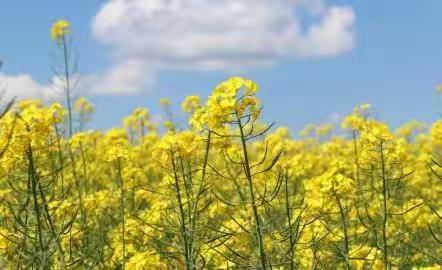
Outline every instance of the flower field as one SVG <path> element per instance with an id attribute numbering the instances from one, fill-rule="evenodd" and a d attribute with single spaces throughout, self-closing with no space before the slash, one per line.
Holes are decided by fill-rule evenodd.
<path id="1" fill-rule="evenodd" d="M 106 131 L 90 130 L 86 128 L 94 112 L 94 106 L 85 97 L 73 98 L 76 74 L 69 21 L 59 20 L 51 27 L 50 36 L 55 46 L 59 62 L 54 69 L 64 102 L 49 102 L 36 99 L 6 100 L 0 110 L 0 269 L 86 269 L 157 270 L 242 269 L 277 270 L 310 269 L 442 269 L 442 119 L 429 124 L 413 121 L 395 130 L 374 117 L 375 112 L 369 103 L 358 106 L 338 124 L 309 125 L 297 135 L 291 129 L 263 121 L 264 108 L 256 82 L 240 77 L 231 77 L 215 86 L 209 97 L 189 96 L 182 101 L 181 111 L 188 117 L 186 122 L 175 122 L 172 114 L 175 110 L 167 98 L 159 101 L 166 115 L 158 121 L 147 108 L 137 108 L 123 120 L 120 126 Z"/>
<path id="2" fill-rule="evenodd" d="M 258 86 L 250 80 L 234 77 L 216 86 L 206 102 L 194 95 L 185 99 L 181 107 L 189 116 L 189 124 L 166 122 L 163 132 L 155 126 L 147 109 L 138 108 L 124 120 L 121 127 L 102 132 L 81 130 L 94 108 L 83 98 L 76 100 L 70 114 L 59 104 L 45 104 L 36 100 L 18 101 L 4 112 L 0 121 L 1 171 L 0 193 L 1 197 L 0 239 L 1 264 L 11 269 L 440 269 L 442 249 L 442 228 L 440 207 L 442 203 L 442 120 L 428 126 L 415 121 L 394 131 L 384 123 L 371 118 L 370 105 L 361 105 L 343 119 L 341 132 L 334 131 L 331 125 L 309 126 L 296 138 L 287 128 L 264 124 L 260 119 L 263 112 L 261 103 L 257 97 Z M 68 135 L 68 115 L 73 119 L 73 135 Z M 168 108 L 168 100 L 162 100 L 163 107 Z"/>

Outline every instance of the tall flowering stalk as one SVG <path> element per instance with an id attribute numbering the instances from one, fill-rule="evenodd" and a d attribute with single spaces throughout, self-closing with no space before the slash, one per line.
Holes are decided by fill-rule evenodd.
<path id="1" fill-rule="evenodd" d="M 261 193 L 257 188 L 257 183 L 258 176 L 271 170 L 279 158 L 282 152 L 277 153 L 270 162 L 266 162 L 267 156 L 267 149 L 265 152 L 262 159 L 256 163 L 252 163 L 250 149 L 250 144 L 252 140 L 265 134 L 273 125 L 259 129 L 256 122 L 260 116 L 261 110 L 260 103 L 256 95 L 258 88 L 257 84 L 252 81 L 243 78 L 233 77 L 217 86 L 212 94 L 209 98 L 206 106 L 199 109 L 194 113 L 191 123 L 195 126 L 200 128 L 204 127 L 215 136 L 229 140 L 239 140 L 239 148 L 236 152 L 237 159 L 231 157 L 226 150 L 225 152 L 232 165 L 241 165 L 247 184 L 248 199 L 242 203 L 246 206 L 250 206 L 252 211 L 254 223 L 254 233 L 252 233 L 252 239 L 256 239 L 258 245 L 259 261 L 260 269 L 266 270 L 272 267 L 271 261 L 266 250 L 265 243 L 265 226 L 260 208 L 271 201 L 275 198 L 281 184 L 279 179 L 273 189 L 265 190 Z M 229 204 L 228 202 L 218 196 L 219 199 Z M 220 171 L 215 173 L 221 175 Z M 246 256 L 239 256 L 245 259 Z"/>
<path id="2" fill-rule="evenodd" d="M 7 175 L 2 184 L 7 184 L 12 191 L 7 198 L 2 199 L 3 206 L 7 205 L 9 213 L 2 221 L 7 228 L 14 232 L 9 239 L 17 251 L 16 256 L 17 262 L 14 268 L 19 269 L 35 268 L 40 269 L 49 269 L 53 268 L 64 269 L 76 259 L 67 255 L 68 248 L 62 244 L 69 240 L 67 236 L 72 232 L 72 225 L 76 220 L 76 208 L 70 213 L 66 213 L 59 210 L 61 205 L 67 203 L 70 198 L 69 191 L 60 187 L 60 172 L 66 168 L 54 161 L 53 156 L 55 148 L 53 143 L 57 131 L 54 126 L 62 121 L 63 109 L 58 103 L 48 107 L 43 107 L 39 102 L 21 101 L 14 110 L 14 114 L 8 114 L 6 122 L 2 122 L 3 126 L 10 121 L 13 125 L 8 124 L 9 128 L 14 128 L 14 134 L 10 142 L 10 149 L 4 153 L 8 158 L 3 160 L 3 165 L 11 166 L 16 172 Z"/>
<path id="3" fill-rule="evenodd" d="M 175 133 L 170 131 L 156 146 L 153 153 L 157 158 L 161 167 L 165 169 L 169 173 L 165 175 L 165 179 L 168 183 L 165 190 L 157 190 L 156 193 L 167 194 L 170 204 L 161 224 L 161 230 L 167 231 L 167 234 L 176 236 L 172 239 L 163 241 L 168 243 L 169 247 L 176 247 L 177 251 L 181 256 L 186 270 L 204 269 L 205 261 L 201 257 L 204 245 L 209 239 L 208 233 L 206 229 L 211 217 L 207 213 L 208 207 L 212 202 L 207 194 L 210 187 L 206 170 L 210 151 L 210 134 L 206 139 L 188 131 Z M 166 253 L 163 245 L 163 250 L 159 250 L 160 253 Z"/>
<path id="4" fill-rule="evenodd" d="M 65 20 L 57 20 L 53 25 L 50 31 L 50 35 L 52 40 L 56 43 L 57 47 L 61 50 L 62 56 L 63 67 L 60 76 L 63 77 L 64 85 L 64 92 L 66 96 L 66 104 L 68 112 L 68 134 L 70 138 L 73 133 L 73 118 L 72 113 L 71 80 L 71 67 L 69 51 L 68 46 L 68 37 L 70 33 L 70 28 L 71 26 L 69 22 Z"/>
<path id="5" fill-rule="evenodd" d="M 121 142 L 117 142 L 109 149 L 108 153 L 108 161 L 114 164 L 116 168 L 117 178 L 119 183 L 120 195 L 120 210 L 122 226 L 121 232 L 122 258 L 122 270 L 124 270 L 126 266 L 126 225 L 125 202 L 125 189 L 123 175 L 123 171 L 122 162 L 128 158 L 128 151 L 126 146 Z"/>

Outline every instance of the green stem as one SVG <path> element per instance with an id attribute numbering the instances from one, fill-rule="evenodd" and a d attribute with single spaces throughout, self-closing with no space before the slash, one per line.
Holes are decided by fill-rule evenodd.
<path id="1" fill-rule="evenodd" d="M 346 217 L 346 215 L 340 199 L 337 194 L 334 188 L 334 186 L 332 191 L 335 198 L 337 202 L 339 208 L 340 216 L 343 228 L 344 236 L 344 248 L 345 248 L 343 256 L 344 258 L 345 268 L 346 270 L 350 270 L 351 269 L 349 261 L 349 245 L 348 228 Z"/>
<path id="2" fill-rule="evenodd" d="M 256 202 L 255 193 L 253 183 L 250 166 L 246 141 L 242 124 L 241 119 L 237 114 L 238 126 L 240 131 L 240 135 L 243 153 L 244 159 L 244 171 L 246 175 L 247 181 L 248 179 L 249 190 L 252 202 L 252 208 L 255 222 L 256 226 L 256 232 L 259 246 L 260 258 L 262 270 L 267 270 L 267 258 L 264 248 L 264 243 L 262 229 L 261 220 L 259 216 L 258 209 Z"/>
<path id="3" fill-rule="evenodd" d="M 181 233 L 183 238 L 184 244 L 184 252 L 186 267 L 187 270 L 191 270 L 192 268 L 191 261 L 190 261 L 188 241 L 188 235 L 185 218 L 185 213 L 182 199 L 181 194 L 181 190 L 179 182 L 179 179 L 175 162 L 175 156 L 173 152 L 173 150 L 171 150 L 171 157 L 173 172 L 174 176 L 176 193 L 178 204 L 180 214 L 181 224 Z"/>
<path id="4" fill-rule="evenodd" d="M 285 187 L 285 202 L 286 214 L 288 225 L 289 243 L 290 263 L 290 270 L 295 270 L 294 253 L 294 239 L 293 235 L 291 217 L 292 217 L 292 213 L 291 209 L 292 209 L 289 198 L 289 194 L 288 181 L 289 179 L 287 170 L 286 169 L 284 177 Z"/>
<path id="5" fill-rule="evenodd" d="M 27 154 L 29 163 L 29 179 L 31 183 L 32 195 L 33 197 L 34 211 L 36 215 L 36 230 L 37 238 L 41 252 L 45 251 L 45 249 L 43 243 L 42 229 L 41 220 L 41 210 L 38 202 L 37 183 L 36 184 L 37 179 L 35 176 L 34 160 L 33 159 L 32 149 L 30 145 L 29 145 L 27 150 Z"/>
<path id="6" fill-rule="evenodd" d="M 68 116 L 68 132 L 69 138 L 71 137 L 73 133 L 72 120 L 72 108 L 70 92 L 70 75 L 69 62 L 67 44 L 66 38 L 63 34 L 62 40 L 62 44 L 64 60 L 64 69 L 66 84 L 66 96 L 67 100 Z"/>
<path id="7" fill-rule="evenodd" d="M 385 269 L 389 269 L 388 252 L 387 233 L 388 211 L 388 202 L 387 200 L 388 196 L 388 192 L 387 179 L 385 166 L 384 145 L 382 140 L 381 139 L 380 146 L 381 161 L 382 171 L 382 181 L 383 187 L 382 185 L 383 207 L 383 219 L 382 226 L 383 248 L 383 260 Z"/>
<path id="8" fill-rule="evenodd" d="M 121 195 L 120 202 L 121 213 L 122 223 L 122 247 L 123 251 L 122 258 L 122 270 L 126 269 L 125 268 L 126 262 L 126 253 L 125 232 L 125 215 L 124 194 L 124 182 L 122 176 L 121 166 L 121 162 L 119 158 L 117 160 L 118 176 L 120 183 L 120 197 Z"/>

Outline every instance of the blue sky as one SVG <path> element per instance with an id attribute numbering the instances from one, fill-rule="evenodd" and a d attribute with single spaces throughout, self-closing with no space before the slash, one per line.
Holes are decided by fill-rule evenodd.
<path id="1" fill-rule="evenodd" d="M 310 123 L 323 123 L 350 112 L 355 105 L 368 102 L 372 104 L 380 118 L 395 126 L 413 119 L 429 122 L 436 119 L 441 110 L 442 100 L 435 93 L 435 85 L 442 82 L 442 30 L 440 18 L 442 2 L 438 0 L 342 1 L 319 1 L 326 6 L 349 7 L 355 15 L 352 27 L 354 42 L 351 47 L 331 55 L 292 55 L 288 53 L 275 57 L 270 65 L 252 64 L 246 67 L 234 61 L 219 68 L 206 69 L 191 67 L 197 62 L 184 60 L 177 53 L 172 64 L 163 60 L 164 55 L 141 54 L 144 58 L 142 76 L 154 77 L 154 83 L 140 83 L 137 93 L 113 93 L 97 94 L 92 91 L 89 95 L 97 110 L 91 127 L 106 128 L 118 125 L 123 117 L 139 106 L 149 107 L 153 114 L 159 113 L 158 100 L 162 97 L 169 97 L 177 108 L 186 95 L 198 94 L 204 97 L 210 93 L 212 87 L 228 76 L 239 74 L 257 81 L 261 88 L 260 96 L 263 100 L 266 118 L 297 130 Z M 55 19 L 64 18 L 72 23 L 75 42 L 80 56 L 80 73 L 85 76 L 105 73 L 110 66 L 117 65 L 128 53 L 108 40 L 96 36 L 92 30 L 93 21 L 100 9 L 110 2 L 95 0 L 60 1 L 35 1 L 16 0 L 3 2 L 0 11 L 0 24 L 1 42 L 0 57 L 6 63 L 1 71 L 9 77 L 27 73 L 39 84 L 47 84 L 51 77 L 51 52 L 55 48 L 49 38 L 48 30 Z M 238 51 L 214 51 L 222 61 L 234 55 L 245 61 L 252 59 L 245 47 Z M 313 16 L 303 17 L 299 15 L 297 20 L 307 25 L 315 23 Z M 162 64 L 156 64 L 155 72 L 150 71 L 153 59 Z M 197 56 L 210 60 L 208 52 Z"/>

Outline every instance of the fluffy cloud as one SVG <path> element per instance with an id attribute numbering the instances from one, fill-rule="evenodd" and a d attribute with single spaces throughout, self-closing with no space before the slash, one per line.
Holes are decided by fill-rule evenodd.
<path id="1" fill-rule="evenodd" d="M 50 102 L 64 102 L 65 98 L 65 81 L 60 77 L 55 76 L 48 82 L 44 84 L 37 81 L 28 74 L 21 74 L 13 75 L 0 72 L 0 104 L 13 98 L 18 100 L 35 98 Z M 84 78 L 80 78 L 80 76 L 76 74 L 72 74 L 70 78 L 71 90 L 71 97 L 75 98 L 80 95 L 87 94 L 81 91 L 84 90 L 88 76 Z"/>
<path id="2" fill-rule="evenodd" d="M 354 25 L 355 17 L 352 7 L 328 5 L 322 0 L 184 0 L 109 0 L 97 13 L 92 24 L 92 30 L 95 38 L 112 49 L 115 66 L 98 78 L 93 90 L 100 93 L 119 93 L 136 92 L 153 84 L 156 71 L 171 69 L 231 70 L 275 63 L 284 59 L 298 57 L 331 57 L 351 50 L 354 45 Z"/>
<path id="3" fill-rule="evenodd" d="M 8 75 L 0 72 L 0 88 L 2 96 L 0 97 L 3 99 L 8 99 L 15 98 L 19 99 L 28 98 L 39 98 L 47 100 L 55 96 L 55 90 L 50 86 L 41 84 L 37 82 L 30 76 L 26 74 L 12 75 Z"/>
<path id="4" fill-rule="evenodd" d="M 126 59 L 125 61 L 121 61 L 109 69 L 106 73 L 99 75 L 86 76 L 81 88 L 86 89 L 90 92 L 98 94 L 117 94 L 121 93 L 130 94 L 136 93 L 141 90 L 152 86 L 154 81 L 153 76 L 153 71 L 150 71 L 145 62 L 134 59 Z"/>

